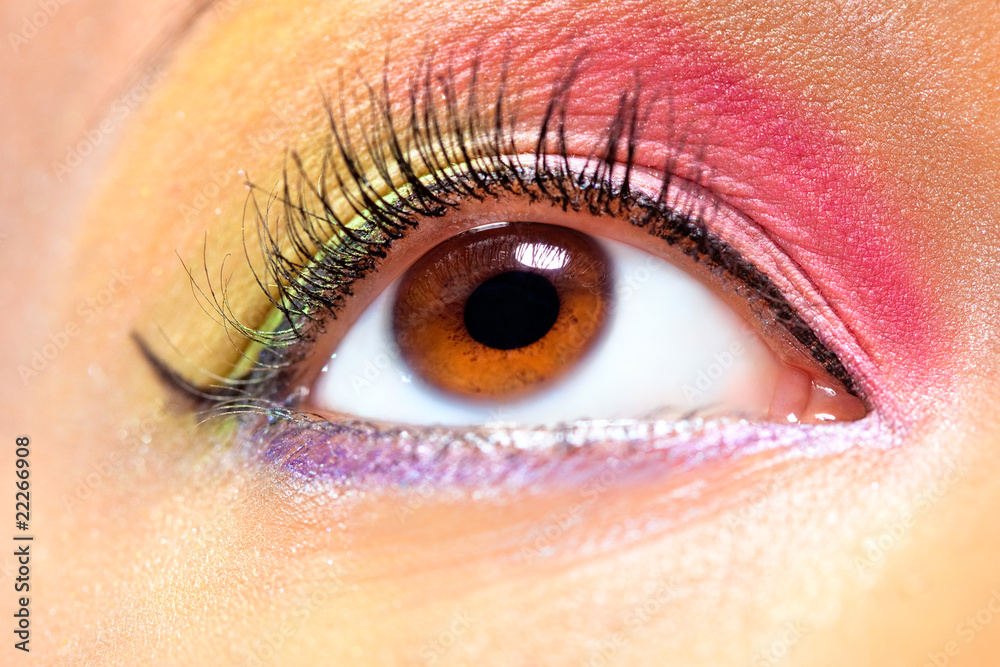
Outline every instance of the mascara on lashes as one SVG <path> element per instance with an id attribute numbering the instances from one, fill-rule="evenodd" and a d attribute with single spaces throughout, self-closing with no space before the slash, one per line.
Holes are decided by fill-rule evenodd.
<path id="1" fill-rule="evenodd" d="M 491 104 L 481 109 L 476 64 L 465 99 L 460 101 L 454 79 L 432 76 L 429 62 L 422 77 L 410 86 L 402 130 L 385 82 L 381 94 L 368 86 L 371 115 L 368 127 L 354 128 L 347 123 L 344 98 L 340 97 L 339 118 L 330 102 L 325 105 L 331 138 L 317 175 L 311 176 L 296 152 L 290 152 L 281 187 L 261 206 L 259 187 L 251 189 L 251 209 L 267 264 L 256 280 L 275 308 L 267 326 L 252 329 L 231 314 L 224 285 L 212 303 L 229 327 L 253 341 L 236 373 L 215 386 L 200 388 L 216 396 L 217 408 L 258 405 L 260 410 L 276 409 L 275 399 L 287 393 L 297 363 L 350 296 L 352 285 L 371 273 L 395 241 L 417 226 L 419 219 L 446 216 L 470 197 L 481 201 L 512 194 L 574 211 L 619 217 L 665 241 L 696 262 L 723 273 L 740 285 L 755 310 L 767 312 L 829 375 L 857 397 L 857 387 L 836 355 L 822 343 L 765 273 L 705 227 L 706 210 L 671 208 L 667 195 L 677 175 L 672 160 L 666 159 L 657 195 L 632 188 L 635 149 L 652 111 L 638 83 L 620 96 L 617 111 L 582 169 L 573 170 L 567 148 L 568 104 L 573 81 L 572 70 L 556 87 L 536 132 L 535 154 L 527 159 L 515 148 L 516 115 L 506 102 L 507 80 L 502 75 Z M 283 234 L 273 231 L 273 205 L 280 207 Z M 349 204 L 351 219 L 338 215 L 337 197 Z M 443 93 L 443 104 L 434 101 Z"/>

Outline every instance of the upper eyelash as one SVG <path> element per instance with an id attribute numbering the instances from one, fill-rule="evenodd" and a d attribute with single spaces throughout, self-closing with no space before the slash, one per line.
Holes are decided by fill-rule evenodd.
<path id="1" fill-rule="evenodd" d="M 450 66 L 440 73 L 430 56 L 418 69 L 407 90 L 404 124 L 400 128 L 398 111 L 392 106 L 387 74 L 379 90 L 362 80 L 369 111 L 368 124 L 353 128 L 347 121 L 344 79 L 337 108 L 324 97 L 330 136 L 318 174 L 311 178 L 297 151 L 289 150 L 278 189 L 268 192 L 263 206 L 258 198 L 265 190 L 250 183 L 248 203 L 266 266 L 254 276 L 275 310 L 270 324 L 257 329 L 246 325 L 232 313 L 225 285 L 205 295 L 225 323 L 253 342 L 242 363 L 250 370 L 221 382 L 213 399 L 218 410 L 294 414 L 267 398 L 285 391 L 288 372 L 351 294 L 351 286 L 374 269 L 395 241 L 417 226 L 419 217 L 441 217 L 470 197 L 480 200 L 506 193 L 551 202 L 564 208 L 623 218 L 676 247 L 694 260 L 729 275 L 746 287 L 744 296 L 769 313 L 849 393 L 858 396 L 856 385 L 836 355 L 825 346 L 769 278 L 731 246 L 709 232 L 706 224 L 713 212 L 704 204 L 681 211 L 668 205 L 667 194 L 674 179 L 682 178 L 705 186 L 705 172 L 680 174 L 671 155 L 664 160 L 661 185 L 655 198 L 630 187 L 636 151 L 656 101 L 644 99 L 639 77 L 619 95 L 616 112 L 580 170 L 570 169 L 567 136 L 567 112 L 580 55 L 557 80 L 544 113 L 536 128 L 530 164 L 516 148 L 517 108 L 509 103 L 508 73 L 505 66 L 484 110 L 479 59 L 472 59 L 465 96 L 458 96 L 456 71 Z M 348 203 L 354 215 L 347 221 L 336 214 L 335 196 Z M 366 220 L 363 226 L 348 226 L 356 217 Z M 280 208 L 279 225 L 273 222 L 274 208 Z"/>

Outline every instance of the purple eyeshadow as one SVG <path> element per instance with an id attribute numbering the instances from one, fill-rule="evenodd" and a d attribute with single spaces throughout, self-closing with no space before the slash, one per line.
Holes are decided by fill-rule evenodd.
<path id="1" fill-rule="evenodd" d="M 876 417 L 846 424 L 786 425 L 735 420 L 692 420 L 681 422 L 587 422 L 550 429 L 458 428 L 381 428 L 370 424 L 296 421 L 246 425 L 255 432 L 250 439 L 262 460 L 296 477 L 336 486 L 407 489 L 420 486 L 476 488 L 489 487 L 522 488 L 535 484 L 559 482 L 574 484 L 608 473 L 670 475 L 713 460 L 726 461 L 760 452 L 783 451 L 800 458 L 836 454 L 858 444 L 883 448 L 895 441 Z"/>

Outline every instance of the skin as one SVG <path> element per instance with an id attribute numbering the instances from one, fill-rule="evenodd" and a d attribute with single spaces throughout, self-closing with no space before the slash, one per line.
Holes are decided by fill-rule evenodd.
<path id="1" fill-rule="evenodd" d="M 649 11 L 672 26 L 689 26 L 703 46 L 817 126 L 830 129 L 844 148 L 830 169 L 854 166 L 875 184 L 854 212 L 880 251 L 797 254 L 859 336 L 881 419 L 873 434 L 857 426 L 848 447 L 820 456 L 788 450 L 707 461 L 684 469 L 592 462 L 579 474 L 473 497 L 471 489 L 370 490 L 351 496 L 262 465 L 219 429 L 195 429 L 191 406 L 153 370 L 129 335 L 177 283 L 177 255 L 196 257 L 209 230 L 211 260 L 240 250 L 229 242 L 246 192 L 230 186 L 191 220 L 178 213 L 179 203 L 195 201 L 213 175 L 235 166 L 271 183 L 286 145 L 311 146 L 323 129 L 315 84 L 381 60 L 389 32 L 402 59 L 419 54 L 429 35 L 461 47 L 461 20 L 488 28 L 532 6 L 454 3 L 434 11 L 421 3 L 248 3 L 206 17 L 177 46 L 147 101 L 108 132 L 99 150 L 59 181 L 52 167 L 103 118 L 132 73 L 143 71 L 143 47 L 182 11 L 170 3 L 81 3 L 63 6 L 40 33 L 1 62 L 9 143 L 4 158 L 3 299 L 14 320 L 3 354 L 4 438 L 32 438 L 32 654 L 44 663 L 425 664 L 621 664 L 984 665 L 1000 655 L 1000 618 L 987 607 L 1000 587 L 1000 535 L 994 525 L 1000 498 L 998 351 L 1000 172 L 1000 18 L 990 2 L 919 3 L 903 9 L 890 2 L 817 9 L 814 3 L 664 3 Z M 778 224 L 798 209 L 761 204 L 780 191 L 731 161 L 725 175 L 759 189 L 726 193 Z M 626 2 L 575 6 L 581 31 L 601 33 L 598 17 L 620 13 L 637 22 L 643 12 Z M 65 346 L 35 375 L 22 380 L 15 369 L 71 324 Z M 32 3 L 9 3 L 5 36 L 36 10 Z M 782 236 L 790 253 L 808 239 L 791 223 Z M 567 20 L 558 4 L 538 13 L 545 21 Z M 13 455 L 2 461 L 4 479 L 13 479 Z M 272 109 L 280 107 L 282 123 L 267 126 Z M 878 267 L 901 281 L 879 283 Z M 14 593 L 2 600 L 13 614 Z"/>

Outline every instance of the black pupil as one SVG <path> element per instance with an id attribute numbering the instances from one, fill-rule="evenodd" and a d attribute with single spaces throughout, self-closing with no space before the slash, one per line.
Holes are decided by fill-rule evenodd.
<path id="1" fill-rule="evenodd" d="M 495 349 L 506 350 L 521 348 L 536 342 L 546 335 L 556 321 L 560 310 L 560 301 L 556 290 L 552 283 L 542 275 L 525 271 L 509 271 L 490 278 L 479 285 L 466 302 L 464 312 L 464 323 L 472 338 L 482 344 Z"/>

